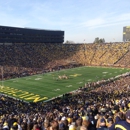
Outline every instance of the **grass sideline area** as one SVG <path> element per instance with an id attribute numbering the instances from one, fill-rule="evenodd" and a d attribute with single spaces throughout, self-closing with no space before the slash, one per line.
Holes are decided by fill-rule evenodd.
<path id="1" fill-rule="evenodd" d="M 3 87 L 2 85 L 2 81 L 0 81 L 1 85 L 0 86 L 0 93 L 22 100 L 29 102 L 33 102 L 46 101 L 64 94 L 75 90 L 82 86 L 84 86 L 84 84 L 89 82 L 93 82 L 104 79 L 108 79 L 116 76 L 130 71 L 130 69 L 120 68 L 116 68 L 98 67 L 79 67 L 77 68 L 67 69 L 59 71 L 47 73 L 45 74 L 41 74 L 30 76 L 19 78 L 12 79 L 3 81 Z M 58 76 L 59 75 L 61 76 L 65 74 L 70 78 L 66 79 L 59 79 Z"/>

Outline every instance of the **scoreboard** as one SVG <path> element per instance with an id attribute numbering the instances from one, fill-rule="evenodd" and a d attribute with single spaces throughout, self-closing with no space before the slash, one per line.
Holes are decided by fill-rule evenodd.
<path id="1" fill-rule="evenodd" d="M 126 26 L 124 27 L 123 28 L 123 41 L 125 42 L 126 41 L 130 41 L 130 26 Z"/>

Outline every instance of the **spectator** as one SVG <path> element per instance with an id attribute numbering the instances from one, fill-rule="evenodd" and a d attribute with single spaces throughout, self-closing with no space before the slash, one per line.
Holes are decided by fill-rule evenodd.
<path id="1" fill-rule="evenodd" d="M 96 129 L 99 130 L 108 130 L 108 128 L 106 126 L 106 122 L 104 118 L 101 118 L 100 121 L 100 127 Z"/>
<path id="2" fill-rule="evenodd" d="M 130 128 L 130 111 L 129 109 L 126 113 L 126 120 L 124 121 L 119 121 L 112 125 L 109 129 L 110 130 L 129 130 Z"/>

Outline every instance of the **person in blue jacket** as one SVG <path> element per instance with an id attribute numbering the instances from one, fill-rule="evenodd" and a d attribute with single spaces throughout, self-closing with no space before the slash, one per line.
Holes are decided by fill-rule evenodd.
<path id="1" fill-rule="evenodd" d="M 121 121 L 117 122 L 110 127 L 109 130 L 130 130 L 130 111 L 129 109 L 126 113 L 126 120 L 125 121 Z"/>

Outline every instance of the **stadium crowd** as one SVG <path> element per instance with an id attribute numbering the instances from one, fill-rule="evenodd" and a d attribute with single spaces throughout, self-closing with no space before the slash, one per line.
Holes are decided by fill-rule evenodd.
<path id="1" fill-rule="evenodd" d="M 20 100 L 13 99 L 7 96 L 0 94 L 0 130 L 57 130 L 117 130 L 130 130 L 130 89 L 130 75 L 125 76 L 113 81 L 105 83 L 105 82 L 91 90 L 87 91 L 89 86 L 91 89 L 92 85 L 85 87 L 80 87 L 78 92 L 64 95 L 48 102 L 31 103 L 27 103 Z"/>
<path id="2" fill-rule="evenodd" d="M 78 62 L 82 63 L 84 65 L 96 65 L 100 66 L 98 65 L 107 66 L 117 66 L 130 67 L 130 60 L 129 58 L 124 61 L 125 62 L 121 61 L 125 58 L 121 58 L 123 57 L 128 53 L 130 54 L 129 48 L 130 44 L 130 43 L 109 43 L 105 44 L 85 44 L 79 47 L 81 48 L 75 53 L 77 54 L 73 55 L 73 59 L 77 61 Z"/>
<path id="3" fill-rule="evenodd" d="M 129 50 L 130 43 L 113 44 L 108 43 L 106 44 L 71 44 L 26 44 L 20 45 L 16 44 L 12 45 L 0 45 L 0 55 L 1 65 L 3 66 L 7 65 L 12 66 L 31 68 L 45 68 L 54 67 L 59 65 L 63 65 L 67 64 L 67 61 L 75 61 L 83 65 L 85 64 L 88 65 L 114 65 L 116 62 L 118 65 L 118 60 L 120 60 L 122 56 L 124 56 Z M 129 67 L 129 57 L 125 62 L 121 62 L 120 61 L 120 66 L 123 63 L 123 65 Z"/>
<path id="4" fill-rule="evenodd" d="M 130 130 L 130 79 L 130 75 L 127 75 L 116 80 L 98 85 L 91 84 L 88 86 L 80 87 L 79 90 L 74 93 L 66 94 L 48 102 L 29 103 L 19 100 L 14 99 L 10 97 L 0 94 L 0 130 L 117 130 Z M 1 66 L 5 68 L 3 72 L 6 79 L 11 78 L 24 76 L 31 75 L 44 72 L 43 68 L 47 68 L 47 71 L 54 71 L 51 69 L 57 66 L 67 66 L 65 60 L 70 61 L 75 61 L 83 65 L 112 65 L 115 63 L 119 64 L 123 63 L 124 66 L 130 66 L 129 56 L 124 62 L 121 62 L 121 57 L 130 53 L 127 48 L 130 44 L 126 44 L 111 44 L 102 45 L 104 44 L 82 45 L 65 45 L 57 44 L 53 45 L 51 44 L 45 45 L 47 44 L 38 45 L 34 44 L 20 45 L 0 45 L 0 60 Z M 2 71 L 0 71 L 0 75 L 2 78 Z M 87 90 L 90 89 L 90 91 Z"/>
<path id="5" fill-rule="evenodd" d="M 73 67 L 72 64 L 75 63 L 78 65 L 86 65 L 113 66 L 130 67 L 130 53 L 129 49 L 130 43 L 124 43 L 118 44 L 120 43 L 114 44 L 110 44 L 106 43 L 108 44 L 76 44 L 78 45 L 72 44 L 54 44 L 56 45 L 50 44 L 24 44 L 20 45 L 16 44 L 12 45 L 0 45 L 0 65 L 3 67 L 4 77 L 6 79 L 17 77 L 25 76 L 30 75 L 56 70 L 58 69 L 58 66 L 67 67 L 65 68 Z M 0 77 L 2 77 L 2 73 L 0 70 Z M 124 58 L 121 57 L 123 56 Z M 69 64 L 72 63 L 71 65 Z"/>
<path id="6" fill-rule="evenodd" d="M 20 45 L 16 44 L 17 45 L 13 44 L 15 45 L 0 45 L 0 52 L 1 64 L 2 66 L 6 65 L 13 66 L 23 67 L 30 68 L 45 68 L 45 65 L 50 62 L 57 61 L 55 60 L 67 59 L 67 57 L 69 57 L 74 54 L 74 51 L 76 51 L 78 47 L 77 47 L 78 45 L 73 46 L 71 45 L 67 46 L 69 45 L 55 44 L 25 44 Z"/>

